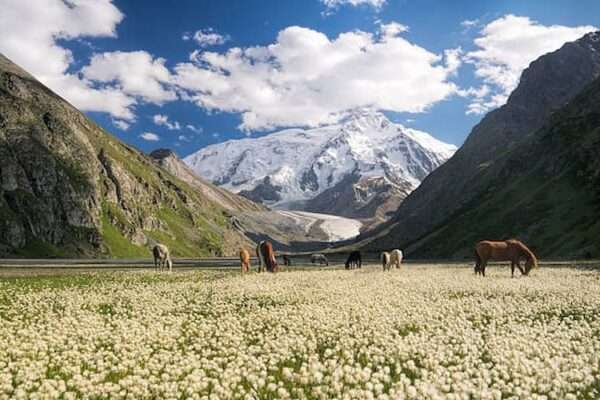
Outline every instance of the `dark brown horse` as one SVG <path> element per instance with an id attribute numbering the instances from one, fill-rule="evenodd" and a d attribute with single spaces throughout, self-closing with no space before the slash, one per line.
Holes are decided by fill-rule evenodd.
<path id="1" fill-rule="evenodd" d="M 345 263 L 345 269 L 363 268 L 362 267 L 362 260 L 361 253 L 358 251 L 352 251 L 349 256 L 346 262 Z"/>
<path id="2" fill-rule="evenodd" d="M 257 246 L 256 251 L 259 262 L 259 272 L 262 272 L 265 267 L 267 272 L 278 272 L 278 265 L 276 259 L 275 251 L 273 249 L 271 242 L 267 241 L 261 241 Z"/>
<path id="3" fill-rule="evenodd" d="M 476 257 L 475 273 L 485 276 L 485 269 L 489 260 L 496 261 L 511 261 L 511 276 L 514 276 L 515 265 L 523 275 L 527 276 L 531 270 L 537 266 L 537 259 L 531 250 L 521 242 L 514 239 L 503 241 L 481 241 L 476 244 L 475 249 L 475 259 Z M 524 270 L 521 266 L 520 261 L 523 257 L 526 261 Z"/>

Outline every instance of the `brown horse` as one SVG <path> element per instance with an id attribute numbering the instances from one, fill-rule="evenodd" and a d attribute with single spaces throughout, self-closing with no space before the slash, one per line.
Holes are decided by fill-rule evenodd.
<path id="1" fill-rule="evenodd" d="M 278 265 L 276 259 L 275 251 L 273 249 L 271 242 L 267 241 L 261 241 L 257 246 L 256 250 L 257 256 L 259 260 L 259 272 L 263 272 L 262 271 L 265 266 L 267 272 L 278 272 Z"/>
<path id="2" fill-rule="evenodd" d="M 485 276 L 485 268 L 489 260 L 498 261 L 511 261 L 511 276 L 514 277 L 515 265 L 523 275 L 527 276 L 531 270 L 537 266 L 537 259 L 531 250 L 521 242 L 514 239 L 503 241 L 481 241 L 476 244 L 475 249 L 475 259 L 476 257 L 475 273 Z M 521 268 L 520 261 L 522 258 L 526 258 L 525 269 Z"/>
<path id="3" fill-rule="evenodd" d="M 250 255 L 248 251 L 244 248 L 241 248 L 239 252 L 241 267 L 241 273 L 245 273 L 249 272 L 250 268 Z"/>

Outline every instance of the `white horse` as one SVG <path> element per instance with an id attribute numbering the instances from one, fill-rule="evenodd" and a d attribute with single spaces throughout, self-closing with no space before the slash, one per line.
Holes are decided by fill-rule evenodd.
<path id="1" fill-rule="evenodd" d="M 384 271 L 389 270 L 391 265 L 390 264 L 390 253 L 388 252 L 382 252 L 380 257 L 381 259 L 383 270 Z"/>
<path id="2" fill-rule="evenodd" d="M 328 260 L 324 254 L 313 254 L 311 257 L 311 263 L 314 264 L 318 262 L 320 265 L 325 264 L 327 267 L 328 265 Z"/>
<path id="3" fill-rule="evenodd" d="M 168 247 L 162 244 L 158 244 L 153 247 L 152 251 L 154 258 L 154 262 L 155 268 L 159 270 L 163 270 L 166 265 L 171 273 L 172 271 L 172 262 L 169 251 Z"/>
<path id="4" fill-rule="evenodd" d="M 390 266 L 394 266 L 399 269 L 403 259 L 403 255 L 402 251 L 398 249 L 395 249 L 390 252 Z"/>

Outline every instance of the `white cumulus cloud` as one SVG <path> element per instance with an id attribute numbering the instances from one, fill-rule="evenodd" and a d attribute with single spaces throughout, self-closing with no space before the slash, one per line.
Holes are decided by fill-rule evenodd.
<path id="1" fill-rule="evenodd" d="M 140 137 L 143 139 L 147 141 L 159 141 L 160 139 L 160 138 L 157 134 L 150 132 L 145 132 L 140 135 Z"/>
<path id="2" fill-rule="evenodd" d="M 397 35 L 403 30 L 398 27 L 388 34 L 376 35 L 360 31 L 346 32 L 333 39 L 320 32 L 306 28 L 293 26 L 280 31 L 276 41 L 270 45 L 245 48 L 233 48 L 224 53 L 204 51 L 195 55 L 194 62 L 180 63 L 175 67 L 174 82 L 186 92 L 184 98 L 191 100 L 204 109 L 241 113 L 242 121 L 241 128 L 245 130 L 270 129 L 285 126 L 313 126 L 336 122 L 350 109 L 367 106 L 382 110 L 419 113 L 456 92 L 456 86 L 448 80 L 460 64 L 456 51 L 444 55 L 435 54 Z"/>
<path id="3" fill-rule="evenodd" d="M 191 124 L 187 124 L 186 127 L 188 129 L 193 132 L 197 134 L 199 134 L 203 132 L 203 128 L 202 127 L 198 127 Z"/>
<path id="4" fill-rule="evenodd" d="M 466 113 L 481 113 L 504 104 L 510 94 L 518 84 L 521 73 L 530 63 L 542 55 L 558 49 L 566 42 L 573 41 L 587 33 L 598 29 L 592 26 L 581 26 L 571 27 L 559 25 L 543 25 L 526 17 L 511 15 L 506 15 L 491 22 L 484 27 L 474 42 L 477 49 L 466 54 L 466 62 L 474 64 L 476 76 L 483 80 L 483 84 L 492 89 L 487 91 L 483 96 L 476 97 Z"/>
<path id="5" fill-rule="evenodd" d="M 153 116 L 153 121 L 156 125 L 160 126 L 164 126 L 169 130 L 181 130 L 181 124 L 177 121 L 172 121 L 174 122 L 169 121 L 169 120 L 168 116 L 159 114 L 157 114 Z"/>
<path id="6" fill-rule="evenodd" d="M 408 26 L 395 22 L 391 22 L 386 24 L 384 23 L 380 24 L 380 32 L 383 37 L 393 37 L 391 38 L 398 36 L 400 33 L 405 32 L 409 30 Z"/>
<path id="7" fill-rule="evenodd" d="M 112 119 L 112 122 L 115 126 L 124 131 L 128 130 L 131 124 L 125 121 L 116 119 Z"/>
<path id="8" fill-rule="evenodd" d="M 112 4 L 111 0 L 72 0 L 68 2 L 61 0 L 3 0 L 0 6 L 0 52 L 31 73 L 43 83 L 81 109 L 88 111 L 106 112 L 117 118 L 128 120 L 135 118 L 130 108 L 135 104 L 135 100 L 113 87 L 104 87 L 96 88 L 88 79 L 82 79 L 75 74 L 67 72 L 73 58 L 71 51 L 61 46 L 58 41 L 98 37 L 116 37 L 116 25 L 123 19 L 123 14 Z"/>
<path id="9" fill-rule="evenodd" d="M 376 9 L 381 9 L 386 2 L 386 0 L 320 0 L 328 9 L 335 9 L 341 6 L 347 5 L 350 6 L 359 6 L 363 5 L 370 6 Z"/>
<path id="10" fill-rule="evenodd" d="M 207 28 L 199 30 L 192 34 L 190 33 L 184 33 L 183 40 L 193 40 L 201 47 L 206 47 L 223 44 L 230 40 L 230 36 L 220 34 L 212 28 Z"/>
<path id="11" fill-rule="evenodd" d="M 169 70 L 165 67 L 163 58 L 154 59 L 152 55 L 145 51 L 126 52 L 116 51 L 96 54 L 92 57 L 89 65 L 85 66 L 82 70 L 83 75 L 90 80 L 107 83 L 117 83 L 123 92 L 129 95 L 139 97 L 148 103 L 160 104 L 177 99 L 174 91 L 168 89 L 168 85 L 171 78 Z"/>

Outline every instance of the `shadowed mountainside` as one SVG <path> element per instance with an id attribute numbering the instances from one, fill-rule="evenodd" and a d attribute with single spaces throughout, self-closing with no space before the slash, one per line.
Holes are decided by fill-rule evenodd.
<path id="1" fill-rule="evenodd" d="M 428 176 L 419 187 L 405 199 L 391 222 L 362 241 L 364 247 L 371 250 L 407 246 L 411 254 L 424 257 L 450 257 L 470 254 L 473 242 L 478 239 L 518 235 L 529 241 L 536 241 L 540 236 L 535 226 L 545 226 L 559 234 L 562 224 L 540 221 L 529 229 L 514 219 L 507 219 L 504 212 L 518 204 L 537 209 L 536 218 L 544 218 L 553 207 L 538 198 L 526 200 L 531 193 L 545 185 L 547 197 L 562 196 L 563 204 L 569 203 L 569 193 L 576 181 L 563 178 L 559 182 L 533 171 L 533 167 L 557 157 L 568 159 L 568 155 L 557 150 L 535 145 L 527 135 L 537 131 L 557 112 L 600 75 L 600 33 L 595 32 L 535 60 L 522 74 L 520 83 L 505 105 L 491 112 L 474 128 L 464 144 L 453 157 Z M 521 191 L 515 193 L 503 203 L 493 201 L 514 186 L 516 180 L 522 182 Z M 495 206 L 489 210 L 491 216 L 487 219 L 473 211 L 485 201 Z M 567 108 L 559 113 L 565 120 L 561 122 L 553 116 L 552 124 L 568 124 L 573 109 Z M 561 248 L 545 248 L 540 253 L 558 255 Z M 574 164 L 582 154 L 569 146 Z M 433 236 L 446 243 L 437 245 L 432 244 Z M 553 240 L 540 239 L 537 243 L 548 245 Z M 587 109 L 590 115 L 594 112 L 591 104 Z M 583 201 L 583 193 L 573 195 Z M 593 117 L 589 116 L 588 122 L 592 123 Z M 585 144 L 588 139 L 581 138 Z M 444 231 L 446 236 L 439 236 Z M 570 251 L 577 250 L 571 246 Z M 520 218 L 532 222 L 528 218 Z"/>

